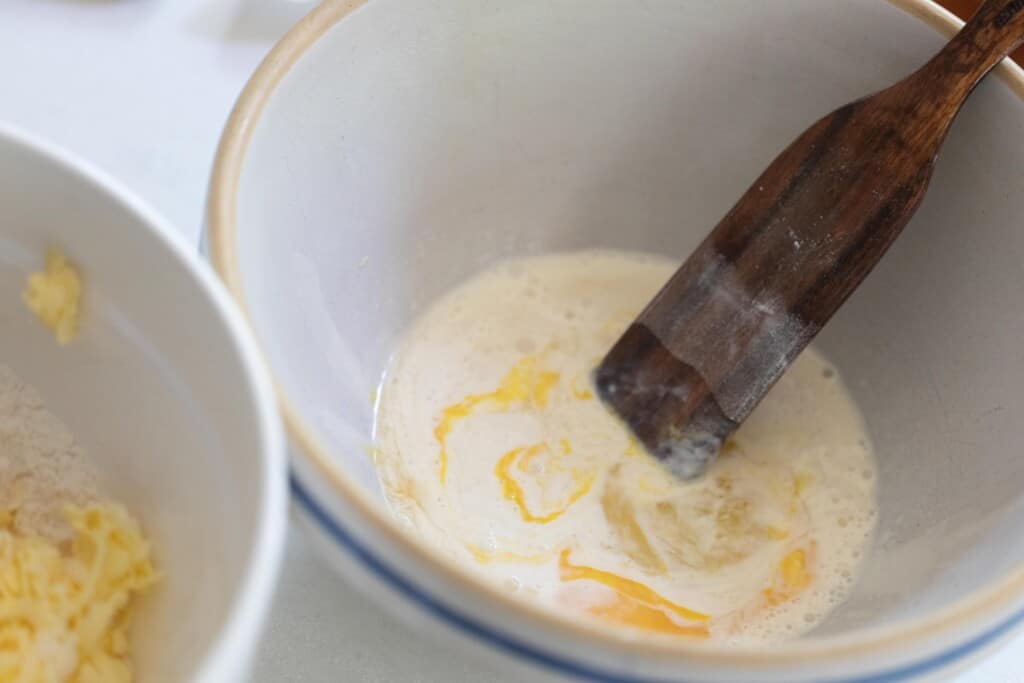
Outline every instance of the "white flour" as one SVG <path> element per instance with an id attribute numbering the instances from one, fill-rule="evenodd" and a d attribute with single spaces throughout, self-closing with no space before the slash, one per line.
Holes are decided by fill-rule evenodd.
<path id="1" fill-rule="evenodd" d="M 96 499 L 96 477 L 66 426 L 46 408 L 37 392 L 33 388 L 22 383 L 10 368 L 0 365 L 0 511 L 15 512 L 13 527 L 17 534 L 41 536 L 59 542 L 69 540 L 72 533 L 64 518 L 63 509 L 66 504 L 82 504 Z"/>

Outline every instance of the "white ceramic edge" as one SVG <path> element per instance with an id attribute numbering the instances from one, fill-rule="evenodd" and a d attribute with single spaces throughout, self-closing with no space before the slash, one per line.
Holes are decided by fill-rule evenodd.
<path id="1" fill-rule="evenodd" d="M 149 228 L 154 238 L 193 276 L 223 322 L 234 350 L 240 359 L 247 379 L 247 398 L 252 401 L 259 423 L 261 494 L 262 504 L 256 524 L 257 536 L 246 563 L 247 569 L 232 605 L 216 639 L 208 645 L 206 653 L 194 671 L 193 683 L 222 683 L 245 680 L 256 643 L 262 633 L 281 569 L 287 528 L 287 465 L 283 427 L 277 410 L 275 391 L 247 323 L 226 290 L 210 268 L 160 215 L 104 171 L 72 153 L 9 124 L 0 121 L 0 136 L 37 153 L 56 163 L 124 206 Z"/>

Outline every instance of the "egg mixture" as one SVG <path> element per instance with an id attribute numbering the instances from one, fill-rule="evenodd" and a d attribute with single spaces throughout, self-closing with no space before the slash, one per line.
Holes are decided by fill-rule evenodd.
<path id="1" fill-rule="evenodd" d="M 682 483 L 646 454 L 595 396 L 588 376 L 601 358 L 678 265 L 659 258 L 619 252 L 591 251 L 507 262 L 482 273 L 436 302 L 412 327 L 385 375 L 378 400 L 374 456 L 385 497 L 401 523 L 474 573 L 516 595 L 629 633 L 734 643 L 764 644 L 794 637 L 814 626 L 849 594 L 876 523 L 875 466 L 865 425 L 834 368 L 813 350 L 807 349 L 730 441 L 704 479 Z"/>

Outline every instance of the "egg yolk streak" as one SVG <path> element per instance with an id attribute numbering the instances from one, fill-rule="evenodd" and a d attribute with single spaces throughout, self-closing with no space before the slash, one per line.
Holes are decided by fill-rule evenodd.
<path id="1" fill-rule="evenodd" d="M 510 449 L 497 460 L 494 471 L 502 498 L 514 504 L 524 524 L 545 524 L 555 521 L 591 490 L 598 472 L 571 466 L 572 446 L 562 437 L 556 450 L 547 441 Z M 570 550 L 562 550 L 558 560 L 558 574 L 560 582 L 591 581 L 614 591 L 614 600 L 586 608 L 587 612 L 598 618 L 649 631 L 698 638 L 708 638 L 711 616 L 672 602 L 643 583 L 601 569 L 570 563 Z M 490 392 L 469 395 L 443 409 L 434 429 L 434 436 L 439 446 L 438 471 L 442 487 L 446 482 L 449 457 L 448 439 L 458 423 L 482 411 L 541 411 L 549 405 L 552 390 L 560 381 L 560 374 L 541 368 L 541 354 L 524 356 L 500 381 L 498 387 Z M 811 584 L 812 545 L 807 548 L 792 550 L 779 563 L 771 586 L 762 591 L 759 602 L 761 607 L 770 607 L 792 599 Z M 553 558 L 549 554 L 525 555 L 467 545 L 467 551 L 480 563 L 504 562 L 528 564 L 544 564 Z M 665 564 L 649 546 L 635 539 L 645 540 L 638 530 L 625 536 L 634 541 L 634 553 L 647 560 L 640 565 L 664 574 Z M 573 378 L 565 395 L 576 401 L 594 400 L 592 392 L 579 386 L 578 378 Z M 797 476 L 791 483 L 792 508 L 795 512 L 799 497 L 812 480 L 806 476 Z M 607 491 L 601 500 L 607 516 L 624 505 Z M 769 526 L 762 531 L 771 541 L 782 541 L 790 535 L 786 530 Z M 643 450 L 631 435 L 624 457 L 639 457 Z M 731 440 L 723 450 L 723 455 L 737 450 L 738 446 Z M 551 500 L 548 489 L 561 493 L 560 500 Z M 528 498 L 540 501 L 531 508 Z"/>
<path id="2" fill-rule="evenodd" d="M 472 544 L 466 544 L 466 549 L 474 558 L 478 562 L 482 564 L 501 563 L 506 563 L 540 565 L 549 562 L 553 557 L 549 554 L 541 554 L 527 555 L 504 551 L 498 551 L 488 550 Z"/>
<path id="3" fill-rule="evenodd" d="M 809 549 L 796 549 L 787 554 L 780 562 L 777 571 L 776 577 L 772 586 L 763 590 L 762 594 L 764 605 L 768 607 L 776 606 L 794 598 L 800 592 L 807 588 L 810 584 L 812 579 L 809 569 L 809 555 L 813 553 L 813 543 Z"/>
<path id="4" fill-rule="evenodd" d="M 495 467 L 494 472 L 500 483 L 502 496 L 515 504 L 524 522 L 536 524 L 546 524 L 558 518 L 574 503 L 589 492 L 596 475 L 592 472 L 585 472 L 578 469 L 564 467 L 562 460 L 572 452 L 567 440 L 562 439 L 562 455 L 550 457 L 543 467 L 546 474 L 567 473 L 573 481 L 573 487 L 566 501 L 546 514 L 533 513 L 526 503 L 526 493 L 511 470 L 513 464 L 518 460 L 516 467 L 523 475 L 530 472 L 530 464 L 538 455 L 550 453 L 548 445 L 544 442 L 527 447 L 520 447 L 511 450 L 501 457 Z"/>
<path id="5" fill-rule="evenodd" d="M 681 625 L 667 615 L 672 614 L 686 621 L 706 622 L 711 619 L 709 615 L 679 605 L 665 598 L 642 583 L 603 570 L 570 563 L 570 550 L 562 550 L 559 560 L 559 578 L 564 582 L 587 580 L 606 586 L 616 592 L 616 602 L 589 608 L 591 614 L 634 627 L 671 634 L 705 638 L 709 636 L 707 626 Z"/>
<path id="6" fill-rule="evenodd" d="M 549 392 L 559 379 L 559 373 L 538 370 L 539 360 L 537 356 L 526 356 L 511 369 L 500 382 L 498 388 L 491 392 L 467 395 L 462 400 L 443 409 L 441 416 L 434 430 L 434 436 L 440 446 L 439 457 L 439 475 L 442 485 L 446 482 L 448 461 L 447 439 L 457 421 L 467 418 L 477 410 L 486 407 L 500 412 L 515 406 L 542 409 L 547 405 Z"/>

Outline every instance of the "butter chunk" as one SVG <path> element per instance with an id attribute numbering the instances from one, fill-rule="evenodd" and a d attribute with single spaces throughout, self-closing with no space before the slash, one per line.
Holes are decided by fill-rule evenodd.
<path id="1" fill-rule="evenodd" d="M 48 251 L 44 270 L 30 275 L 22 295 L 25 305 L 54 333 L 59 344 L 65 345 L 71 342 L 77 333 L 82 285 L 80 275 L 62 252 L 55 248 Z"/>

